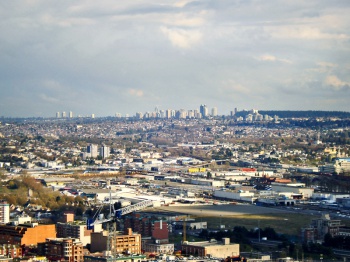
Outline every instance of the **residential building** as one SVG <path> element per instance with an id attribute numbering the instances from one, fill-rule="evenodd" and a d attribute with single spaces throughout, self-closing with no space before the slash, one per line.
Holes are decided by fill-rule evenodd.
<path id="1" fill-rule="evenodd" d="M 78 239 L 70 238 L 49 238 L 44 242 L 38 244 L 38 254 L 45 256 L 51 261 L 57 261 L 78 262 L 84 262 L 83 244 Z"/>
<path id="2" fill-rule="evenodd" d="M 82 221 L 73 221 L 75 222 L 70 222 L 66 223 L 58 222 L 56 225 L 57 234 L 57 238 L 67 238 L 69 237 L 79 239 L 81 243 L 85 246 L 91 242 L 91 236 L 92 230 L 88 230 L 87 227 L 86 223 Z"/>
<path id="3" fill-rule="evenodd" d="M 218 114 L 217 107 L 213 107 L 211 112 L 211 116 L 216 117 Z"/>
<path id="4" fill-rule="evenodd" d="M 5 224 L 9 223 L 10 219 L 10 211 L 9 204 L 7 202 L 3 202 L 1 203 L 0 204 L 0 224 Z"/>
<path id="5" fill-rule="evenodd" d="M 313 219 L 311 223 L 308 227 L 306 227 L 301 230 L 303 243 L 304 242 L 317 242 L 322 243 L 326 234 L 330 234 L 332 237 L 339 236 L 350 236 L 350 229 L 342 224 L 341 225 L 341 220 L 331 220 L 329 214 L 323 214 L 321 218 L 317 219 Z"/>
<path id="6" fill-rule="evenodd" d="M 127 234 L 125 235 L 117 235 L 115 241 L 116 253 L 119 254 L 140 254 L 141 252 L 141 235 L 139 234 L 134 234 L 131 229 L 130 227 Z M 101 231 L 103 232 L 93 233 L 91 235 L 91 246 L 90 251 L 93 252 L 99 252 L 106 251 L 107 249 L 108 232 L 106 231 Z"/>
<path id="7" fill-rule="evenodd" d="M 29 223 L 31 224 L 19 225 L 14 226 L 12 225 L 0 225 L 0 244 L 26 245 L 36 245 L 41 242 L 45 242 L 46 238 L 56 238 L 56 229 L 54 224 L 47 225 L 35 223 Z"/>
<path id="8" fill-rule="evenodd" d="M 208 115 L 208 109 L 206 105 L 200 105 L 200 112 L 203 118 L 206 118 Z"/>
<path id="9" fill-rule="evenodd" d="M 87 147 L 87 153 L 89 153 L 90 157 L 95 158 L 98 156 L 98 146 L 95 144 L 89 144 Z"/>
<path id="10" fill-rule="evenodd" d="M 100 157 L 101 155 L 103 159 L 108 158 L 110 154 L 110 147 L 103 145 L 104 146 L 100 147 Z"/>

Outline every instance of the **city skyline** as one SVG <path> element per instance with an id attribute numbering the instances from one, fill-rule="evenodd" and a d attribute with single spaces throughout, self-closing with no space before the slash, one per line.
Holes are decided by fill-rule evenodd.
<path id="1" fill-rule="evenodd" d="M 227 114 L 235 108 L 258 108 L 266 110 L 313 110 L 350 111 L 350 77 L 348 73 L 350 69 L 350 2 L 343 0 L 334 2 L 313 0 L 309 1 L 219 1 L 155 1 L 117 2 L 113 1 L 95 2 L 77 1 L 73 3 L 36 0 L 28 1 L 7 1 L 0 3 L 2 19 L 0 29 L 0 91 L 0 115 L 7 117 L 53 117 L 55 113 L 65 111 L 68 118 L 70 110 L 76 115 L 114 116 L 116 111 L 123 115 L 150 110 L 155 107 L 176 109 L 196 107 L 201 104 L 209 105 L 209 114 L 212 107 L 217 107 L 217 115 Z"/>

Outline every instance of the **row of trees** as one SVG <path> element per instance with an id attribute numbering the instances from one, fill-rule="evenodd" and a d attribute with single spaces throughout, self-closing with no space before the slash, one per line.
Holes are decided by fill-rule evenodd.
<path id="1" fill-rule="evenodd" d="M 51 210 L 64 210 L 68 208 L 76 210 L 81 215 L 86 209 L 86 200 L 80 196 L 75 196 L 77 197 L 63 195 L 56 191 L 53 191 L 47 188 L 44 188 L 42 184 L 38 182 L 33 178 L 29 176 L 24 175 L 21 179 L 16 179 L 10 180 L 4 183 L 1 188 L 0 195 L 0 199 L 6 200 L 9 204 L 17 206 L 23 206 L 29 203 L 33 205 L 39 205 L 44 208 L 48 208 Z"/>

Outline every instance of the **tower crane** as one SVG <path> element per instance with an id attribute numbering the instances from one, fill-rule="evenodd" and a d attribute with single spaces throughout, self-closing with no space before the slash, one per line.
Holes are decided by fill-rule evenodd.
<path id="1" fill-rule="evenodd" d="M 116 256 L 116 223 L 118 218 L 119 220 L 122 216 L 135 211 L 141 210 L 145 208 L 153 205 L 153 200 L 147 200 L 122 208 L 115 210 L 112 204 L 111 199 L 111 195 L 110 193 L 109 214 L 107 218 L 103 218 L 100 214 L 101 210 L 103 209 L 103 205 L 99 208 L 95 215 L 93 219 L 94 221 L 89 225 L 92 226 L 99 224 L 106 224 L 107 234 L 108 234 L 107 239 L 107 249 L 114 259 Z"/>

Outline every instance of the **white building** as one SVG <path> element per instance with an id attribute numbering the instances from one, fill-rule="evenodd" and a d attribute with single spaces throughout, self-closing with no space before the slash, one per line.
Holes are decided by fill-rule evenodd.
<path id="1" fill-rule="evenodd" d="M 9 204 L 5 202 L 1 203 L 0 204 L 0 224 L 5 224 L 9 223 L 10 219 L 10 211 Z"/>
<path id="2" fill-rule="evenodd" d="M 88 153 L 90 157 L 96 158 L 98 155 L 98 146 L 95 144 L 89 144 L 87 147 L 87 153 Z"/>
<path id="3" fill-rule="evenodd" d="M 100 154 L 104 160 L 105 157 L 106 158 L 108 158 L 110 154 L 110 147 L 103 145 L 100 149 Z"/>

